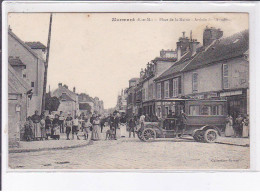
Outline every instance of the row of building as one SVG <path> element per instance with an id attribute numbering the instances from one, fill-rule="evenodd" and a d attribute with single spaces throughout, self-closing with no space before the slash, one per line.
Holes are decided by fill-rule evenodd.
<path id="1" fill-rule="evenodd" d="M 24 124 L 28 116 L 32 116 L 37 110 L 39 114 L 46 111 L 42 108 L 44 76 L 46 59 L 46 46 L 40 42 L 23 42 L 9 27 L 8 32 L 8 129 L 9 145 L 10 147 L 17 146 L 22 138 L 21 136 Z M 57 111 L 61 111 L 65 114 L 69 112 L 74 116 L 86 111 L 103 115 L 104 109 L 103 101 L 97 97 L 93 98 L 85 94 L 77 94 L 75 86 L 72 92 L 67 86 L 60 83 L 57 89 L 52 92 L 50 96 L 56 96 L 59 100 L 60 104 Z"/>
<path id="2" fill-rule="evenodd" d="M 52 92 L 51 91 L 51 96 L 54 96 L 58 98 L 60 102 L 60 104 L 57 111 L 59 112 L 62 111 L 65 115 L 69 113 L 74 117 L 74 116 L 78 116 L 82 114 L 83 113 L 86 115 L 93 113 L 103 115 L 104 113 L 104 105 L 103 101 L 96 97 L 93 98 L 87 94 L 83 93 L 78 94 L 76 91 L 76 87 L 73 87 L 73 90 L 70 90 L 67 85 L 60 83 L 59 82 L 58 86 L 59 87 Z"/>
<path id="3" fill-rule="evenodd" d="M 139 77 L 130 79 L 128 88 L 124 90 L 118 99 L 123 99 L 127 101 L 125 111 L 128 115 L 132 114 L 141 115 L 141 114 L 156 115 L 159 117 L 166 117 L 170 110 L 175 111 L 175 106 L 174 99 L 179 98 L 208 99 L 226 99 L 228 104 L 227 108 L 228 114 L 235 118 L 240 114 L 249 114 L 249 30 L 242 31 L 225 38 L 223 38 L 223 31 L 220 29 L 205 27 L 203 34 L 203 43 L 199 43 L 197 40 L 192 38 L 192 31 L 189 37 L 185 36 L 185 31 L 176 44 L 176 50 L 161 50 L 160 55 L 147 64 L 146 68 L 141 70 Z"/>

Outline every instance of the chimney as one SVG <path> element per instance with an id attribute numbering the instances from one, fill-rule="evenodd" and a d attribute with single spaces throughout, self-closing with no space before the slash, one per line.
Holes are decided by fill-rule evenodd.
<path id="1" fill-rule="evenodd" d="M 59 83 L 58 86 L 59 88 L 62 87 L 62 83 Z"/>
<path id="2" fill-rule="evenodd" d="M 192 54 L 192 56 L 196 54 L 197 47 L 199 43 L 197 40 L 198 39 L 192 39 L 190 42 L 190 50 Z"/>
<path id="3" fill-rule="evenodd" d="M 210 28 L 206 27 L 206 29 L 204 29 L 203 36 L 203 45 L 204 47 L 208 46 L 215 40 L 220 39 L 223 35 L 223 31 L 221 29 L 217 29 L 212 27 Z"/>
<path id="4" fill-rule="evenodd" d="M 76 93 L 76 89 L 77 88 L 73 87 L 73 92 Z"/>
<path id="5" fill-rule="evenodd" d="M 188 37 L 185 37 L 185 32 L 181 32 L 183 33 L 183 36 L 178 39 L 180 40 L 176 43 L 177 47 L 177 61 L 181 60 L 180 59 L 183 55 L 189 48 L 190 45 L 189 44 L 190 41 Z"/>

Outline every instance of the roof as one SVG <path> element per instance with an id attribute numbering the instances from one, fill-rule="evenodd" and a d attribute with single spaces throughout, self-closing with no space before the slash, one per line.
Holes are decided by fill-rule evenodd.
<path id="1" fill-rule="evenodd" d="M 36 53 L 26 44 L 18 37 L 13 33 L 11 29 L 8 29 L 8 34 L 14 38 L 16 40 L 25 48 L 35 57 L 42 60 L 43 62 L 44 60 L 44 59 Z"/>
<path id="2" fill-rule="evenodd" d="M 192 56 L 192 54 L 189 50 L 189 52 L 185 53 L 180 60 L 175 63 L 169 68 L 164 72 L 157 78 L 156 77 L 155 81 L 163 79 L 168 77 L 175 73 L 178 73 L 179 72 L 189 63 Z"/>
<path id="3" fill-rule="evenodd" d="M 199 53 L 184 70 L 185 71 L 196 69 L 202 66 L 210 64 L 216 62 L 222 61 L 240 56 L 241 56 L 248 51 L 249 47 L 249 33 L 248 29 L 243 31 L 235 34 L 229 37 L 216 40 L 214 44 L 210 45 L 208 49 Z"/>
<path id="4" fill-rule="evenodd" d="M 78 97 L 79 101 L 80 102 L 90 102 L 94 103 L 94 99 L 88 95 L 84 93 L 81 93 L 81 95 L 80 93 Z"/>
<path id="5" fill-rule="evenodd" d="M 58 98 L 62 101 L 74 101 L 72 98 L 65 93 L 66 94 L 63 94 Z"/>
<path id="6" fill-rule="evenodd" d="M 138 78 L 133 78 L 128 81 L 138 81 L 140 79 Z"/>
<path id="7" fill-rule="evenodd" d="M 9 56 L 8 61 L 11 66 L 26 66 L 21 60 L 19 57 L 15 57 L 15 58 L 11 56 Z"/>
<path id="8" fill-rule="evenodd" d="M 173 62 L 177 61 L 177 58 L 173 57 L 169 58 L 163 57 L 157 57 L 152 61 L 156 61 L 154 62 L 158 61 L 162 61 Z"/>
<path id="9" fill-rule="evenodd" d="M 19 76 L 10 64 L 8 64 L 8 93 L 15 94 L 23 94 L 27 92 L 30 88 L 30 86 L 25 80 L 20 77 Z"/>
<path id="10" fill-rule="evenodd" d="M 53 96 L 55 96 L 59 98 L 62 94 L 62 93 L 66 93 L 73 101 L 77 101 L 77 94 L 71 91 L 65 87 L 63 86 L 60 87 L 53 91 Z"/>
<path id="11" fill-rule="evenodd" d="M 249 34 L 248 30 L 246 30 L 235 34 L 229 37 L 219 39 L 213 42 L 210 46 L 206 47 L 198 47 L 196 55 L 192 56 L 191 52 L 188 52 L 182 56 L 182 58 L 163 73 L 157 78 L 154 80 L 156 81 L 170 77 L 174 74 L 180 72 L 193 70 L 212 63 L 229 59 L 240 56 L 247 52 L 249 48 Z"/>
<path id="12" fill-rule="evenodd" d="M 25 42 L 25 44 L 26 44 L 32 49 L 46 49 L 46 46 L 41 43 L 42 42 L 36 41 L 38 42 Z"/>

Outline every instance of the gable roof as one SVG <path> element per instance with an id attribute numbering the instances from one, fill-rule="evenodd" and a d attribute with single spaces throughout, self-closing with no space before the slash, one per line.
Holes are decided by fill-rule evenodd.
<path id="1" fill-rule="evenodd" d="M 193 56 L 190 51 L 183 55 L 179 61 L 175 63 L 168 69 L 157 78 L 154 80 L 156 81 L 170 77 L 174 74 L 177 73 L 196 69 L 208 64 L 229 59 L 240 56 L 247 52 L 249 48 L 249 33 L 247 29 L 243 31 L 235 34 L 229 37 L 219 39 L 215 41 L 207 47 L 199 47 L 197 50 L 197 54 Z"/>
<path id="2" fill-rule="evenodd" d="M 216 62 L 222 61 L 240 56 L 241 56 L 246 52 L 248 51 L 249 47 L 249 33 L 248 29 L 243 31 L 235 34 L 229 37 L 223 38 L 216 40 L 214 44 L 210 45 L 208 49 L 205 51 L 200 52 L 197 57 L 193 59 L 189 65 L 185 67 L 186 68 L 182 71 L 187 71 L 199 68 L 199 67 L 210 64 Z"/>
<path id="3" fill-rule="evenodd" d="M 17 36 L 13 33 L 11 29 L 8 29 L 8 34 L 16 40 L 28 51 L 35 57 L 43 61 L 44 61 L 44 59 L 36 53 L 26 44 Z"/>
<path id="4" fill-rule="evenodd" d="M 38 42 L 25 42 L 26 46 L 27 45 L 32 49 L 46 49 L 46 46 L 41 43 L 42 42 L 36 41 Z"/>
<path id="5" fill-rule="evenodd" d="M 189 63 L 192 57 L 192 53 L 189 51 L 187 52 L 182 56 L 180 60 L 175 63 L 169 68 L 165 71 L 157 78 L 154 80 L 156 81 L 167 78 L 171 76 L 172 76 L 172 74 L 179 72 Z"/>
<path id="6" fill-rule="evenodd" d="M 9 56 L 8 61 L 11 66 L 26 66 L 20 59 L 19 57 L 15 57 L 15 58 L 11 56 Z"/>
<path id="7" fill-rule="evenodd" d="M 58 98 L 62 101 L 74 101 L 72 98 L 65 93 L 66 94 L 63 94 Z"/>
<path id="8" fill-rule="evenodd" d="M 65 87 L 63 86 L 60 87 L 53 91 L 53 96 L 55 96 L 59 98 L 62 94 L 62 93 L 66 93 L 73 101 L 76 101 L 77 99 L 77 94 L 71 91 Z"/>
<path id="9" fill-rule="evenodd" d="M 23 94 L 27 92 L 30 88 L 29 84 L 26 81 L 19 77 L 19 76 L 10 64 L 8 64 L 8 93 L 11 94 Z"/>

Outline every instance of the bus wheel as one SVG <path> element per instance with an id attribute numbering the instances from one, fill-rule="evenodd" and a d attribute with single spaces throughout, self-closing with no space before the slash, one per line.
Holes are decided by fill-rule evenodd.
<path id="1" fill-rule="evenodd" d="M 207 129 L 204 134 L 204 141 L 207 143 L 213 143 L 217 140 L 218 136 L 218 134 L 216 130 L 212 129 Z"/>
<path id="2" fill-rule="evenodd" d="M 137 132 L 137 134 L 138 138 L 142 141 L 144 141 L 143 138 L 142 134 L 142 130 L 140 128 Z"/>
<path id="3" fill-rule="evenodd" d="M 195 141 L 199 142 L 203 142 L 204 140 L 204 134 L 202 130 L 198 130 L 194 133 L 193 137 Z"/>
<path id="4" fill-rule="evenodd" d="M 156 133 L 153 129 L 147 128 L 148 129 L 144 129 L 142 135 L 143 140 L 147 142 L 148 141 L 152 141 L 156 139 Z"/>

